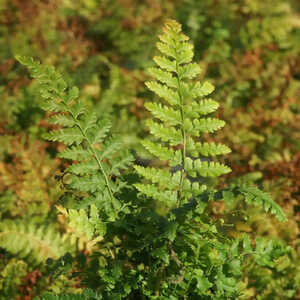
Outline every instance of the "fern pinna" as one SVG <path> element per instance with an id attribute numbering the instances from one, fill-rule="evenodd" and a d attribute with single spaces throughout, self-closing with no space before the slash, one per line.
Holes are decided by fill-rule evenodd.
<path id="1" fill-rule="evenodd" d="M 202 72 L 197 63 L 192 63 L 193 53 L 193 47 L 188 41 L 188 37 L 181 32 L 181 25 L 171 19 L 165 25 L 163 34 L 159 36 L 160 41 L 156 45 L 162 55 L 153 58 L 158 67 L 150 68 L 149 71 L 155 80 L 146 83 L 147 87 L 163 99 L 165 103 L 148 102 L 145 106 L 152 114 L 156 120 L 148 120 L 147 125 L 158 142 L 147 141 L 142 142 L 145 148 L 152 154 L 162 160 L 168 161 L 169 170 L 138 166 L 134 166 L 137 172 L 154 184 L 136 184 L 137 189 L 142 193 L 159 201 L 163 201 L 171 206 L 183 204 L 184 200 L 201 193 L 206 189 L 206 185 L 191 179 L 198 176 L 207 177 L 214 177 L 231 172 L 230 168 L 218 162 L 202 160 L 201 156 L 211 157 L 229 153 L 230 149 L 226 145 L 211 143 L 201 143 L 199 139 L 203 133 L 212 133 L 226 125 L 224 121 L 208 116 L 218 108 L 219 104 L 207 96 L 213 92 L 214 88 L 209 82 L 202 83 L 190 81 Z M 171 172 L 176 165 L 177 172 Z"/>
<path id="2" fill-rule="evenodd" d="M 67 168 L 66 172 L 71 174 L 69 188 L 75 190 L 85 193 L 89 195 L 85 203 L 93 204 L 106 213 L 107 219 L 114 220 L 122 209 L 121 202 L 117 199 L 117 195 L 125 184 L 120 177 L 121 170 L 127 168 L 131 162 L 132 158 L 128 151 L 120 151 L 121 144 L 119 140 L 108 136 L 111 124 L 108 118 L 100 119 L 95 112 L 88 112 L 83 104 L 79 99 L 79 93 L 77 87 L 69 87 L 61 75 L 51 66 L 44 66 L 30 58 L 17 56 L 17 59 L 30 70 L 32 76 L 37 79 L 40 85 L 40 92 L 43 99 L 41 106 L 44 110 L 54 113 L 49 119 L 50 123 L 61 126 L 61 128 L 53 130 L 45 135 L 48 140 L 61 142 L 69 146 L 59 154 L 59 157 L 72 160 L 77 162 Z"/>

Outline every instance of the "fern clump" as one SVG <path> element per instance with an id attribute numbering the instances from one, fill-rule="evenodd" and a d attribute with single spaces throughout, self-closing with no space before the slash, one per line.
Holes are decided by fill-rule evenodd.
<path id="1" fill-rule="evenodd" d="M 147 87 L 161 98 L 161 102 L 150 102 L 145 105 L 155 119 L 146 121 L 154 140 L 145 140 L 141 143 L 153 155 L 162 161 L 163 168 L 136 165 L 134 170 L 147 181 L 137 183 L 135 175 L 129 178 L 137 189 L 126 190 L 127 194 L 121 192 L 122 188 L 128 185 L 121 177 L 122 172 L 131 162 L 131 155 L 119 153 L 120 143 L 109 136 L 110 122 L 104 118 L 100 119 L 94 112 L 88 112 L 78 98 L 78 89 L 68 88 L 64 80 L 53 68 L 43 66 L 30 59 L 19 58 L 28 68 L 41 85 L 41 93 L 44 99 L 42 107 L 51 113 L 50 122 L 61 127 L 45 135 L 48 139 L 65 143 L 67 147 L 58 156 L 75 161 L 65 170 L 72 175 L 66 187 L 68 194 L 79 195 L 82 203 L 75 205 L 73 196 L 69 207 L 58 205 L 58 209 L 68 224 L 66 228 L 77 241 L 78 250 L 86 250 L 73 257 L 67 253 L 55 262 L 48 260 L 49 273 L 65 274 L 74 278 L 78 276 L 82 287 L 89 288 L 82 295 L 62 294 L 48 294 L 41 299 L 83 299 L 87 298 L 116 299 L 237 299 L 241 296 L 247 297 L 246 284 L 243 280 L 245 268 L 252 264 L 265 268 L 276 268 L 276 261 L 289 253 L 289 247 L 258 238 L 254 242 L 247 233 L 231 239 L 227 234 L 225 226 L 232 226 L 220 218 L 216 220 L 211 215 L 211 205 L 214 200 L 222 200 L 227 204 L 234 204 L 243 196 L 246 202 L 262 205 L 266 211 L 270 211 L 283 221 L 285 217 L 279 206 L 267 195 L 255 187 L 239 183 L 230 185 L 217 192 L 207 178 L 215 178 L 232 170 L 224 164 L 213 159 L 217 156 L 231 152 L 227 145 L 205 142 L 203 137 L 222 128 L 226 123 L 212 116 L 219 106 L 216 101 L 208 97 L 215 90 L 209 82 L 194 81 L 201 71 L 198 65 L 192 62 L 193 48 L 177 22 L 170 20 L 166 24 L 157 46 L 162 55 L 153 58 L 157 66 L 148 70 L 155 79 L 146 83 Z M 169 208 L 167 214 L 161 215 L 143 201 L 146 197 L 148 203 L 164 202 Z M 132 205 L 125 209 L 129 197 Z"/>
<path id="2" fill-rule="evenodd" d="M 99 118 L 96 112 L 88 112 L 79 98 L 79 92 L 77 87 L 68 87 L 67 83 L 57 71 L 52 66 L 44 66 L 30 58 L 20 57 L 16 58 L 29 69 L 33 77 L 37 79 L 40 85 L 40 93 L 43 100 L 40 105 L 44 110 L 52 113 L 49 119 L 50 123 L 60 126 L 60 129 L 55 129 L 45 135 L 45 138 L 51 141 L 63 142 L 68 147 L 59 153 L 59 157 L 77 162 L 71 165 L 66 169 L 65 173 L 70 173 L 71 177 L 69 181 L 68 188 L 83 193 L 88 193 L 89 197 L 85 197 L 84 205 L 94 204 L 100 209 L 106 212 L 107 219 L 115 219 L 123 207 L 118 199 L 117 195 L 125 184 L 120 175 L 122 169 L 126 169 L 131 162 L 132 158 L 128 151 L 120 151 L 121 144 L 119 140 L 108 135 L 112 124 L 108 118 Z"/>
<path id="3" fill-rule="evenodd" d="M 206 185 L 192 179 L 198 176 L 207 177 L 216 177 L 231 171 L 229 167 L 219 162 L 211 161 L 210 158 L 220 155 L 228 154 L 230 150 L 226 145 L 213 143 L 201 142 L 201 138 L 204 133 L 212 133 L 222 128 L 226 122 L 210 116 L 220 106 L 217 102 L 207 96 L 213 92 L 214 88 L 212 84 L 206 81 L 202 83 L 193 81 L 201 72 L 199 65 L 192 62 L 193 54 L 193 47 L 188 41 L 188 37 L 181 32 L 181 25 L 171 19 L 165 25 L 163 34 L 159 36 L 160 42 L 156 43 L 161 55 L 153 58 L 157 66 L 148 70 L 155 80 L 146 82 L 147 87 L 161 98 L 161 103 L 149 102 L 144 105 L 152 114 L 155 120 L 148 120 L 147 125 L 156 142 L 142 141 L 144 147 L 152 154 L 161 160 L 165 161 L 169 168 L 167 170 L 140 166 L 135 166 L 136 172 L 152 183 L 135 185 L 140 192 L 159 201 L 165 202 L 171 206 L 182 204 L 189 198 L 197 196 L 206 189 Z M 176 167 L 177 171 L 172 172 L 172 167 Z M 209 158 L 204 160 L 203 156 Z"/>

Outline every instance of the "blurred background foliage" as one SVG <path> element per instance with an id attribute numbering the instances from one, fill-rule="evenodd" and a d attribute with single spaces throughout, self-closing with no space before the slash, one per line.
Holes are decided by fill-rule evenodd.
<path id="1" fill-rule="evenodd" d="M 113 130 L 144 160 L 148 158 L 137 141 L 146 135 L 144 120 L 148 113 L 144 109 L 144 101 L 154 96 L 145 89 L 144 82 L 148 77 L 145 68 L 151 65 L 155 49 L 156 38 L 166 18 L 176 18 L 183 26 L 183 30 L 194 42 L 196 57 L 203 70 L 203 75 L 217 87 L 213 97 L 222 105 L 218 116 L 227 122 L 227 127 L 216 137 L 233 149 L 228 162 L 234 171 L 219 184 L 224 186 L 227 181 L 246 180 L 255 182 L 272 194 L 274 200 L 282 206 L 289 219 L 288 223 L 281 224 L 258 209 L 247 209 L 237 206 L 237 215 L 226 215 L 226 206 L 218 203 L 212 209 L 216 217 L 225 215 L 229 222 L 235 221 L 236 226 L 228 232 L 233 236 L 238 236 L 243 232 L 249 232 L 256 236 L 269 236 L 293 248 L 292 254 L 279 263 L 275 273 L 267 269 L 249 266 L 245 278 L 250 298 L 261 299 L 300 299 L 299 291 L 295 292 L 300 285 L 299 242 L 300 174 L 300 5 L 298 0 L 146 0 L 142 1 L 134 0 L 0 0 L 0 186 L 0 299 L 31 299 L 45 291 L 68 292 L 80 290 L 80 282 L 64 274 L 52 276 L 41 262 L 47 258 L 56 258 L 65 251 L 74 251 L 76 245 L 66 237 L 67 230 L 63 218 L 57 218 L 55 205 L 60 203 L 61 192 L 59 179 L 63 163 L 54 156 L 60 144 L 50 145 L 41 138 L 42 133 L 49 129 L 44 113 L 40 108 L 36 84 L 28 79 L 28 74 L 14 59 L 15 54 L 32 56 L 56 67 L 69 82 L 79 87 L 83 101 L 92 109 L 104 114 L 111 113 L 114 120 Z M 36 243 L 28 242 L 34 234 Z"/>

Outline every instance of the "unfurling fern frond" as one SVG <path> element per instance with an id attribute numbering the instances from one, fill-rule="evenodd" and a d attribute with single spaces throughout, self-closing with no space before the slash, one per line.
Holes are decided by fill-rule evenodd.
<path id="1" fill-rule="evenodd" d="M 0 226 L 0 247 L 13 254 L 25 259 L 34 265 L 39 264 L 46 261 L 47 258 L 53 258 L 55 259 L 70 251 L 74 250 L 69 240 L 59 234 L 55 229 L 48 225 L 47 227 L 28 222 L 14 221 L 9 220 L 1 222 Z"/>
<path id="2" fill-rule="evenodd" d="M 32 77 L 36 78 L 40 85 L 40 92 L 43 99 L 41 106 L 44 110 L 55 113 L 49 119 L 50 122 L 60 126 L 60 129 L 53 130 L 45 135 L 48 140 L 61 142 L 69 146 L 58 155 L 62 158 L 74 160 L 76 163 L 70 166 L 66 171 L 72 174 L 71 181 L 69 188 L 89 193 L 91 202 L 95 204 L 99 209 L 103 209 L 109 219 L 115 219 L 122 206 L 116 196 L 125 183 L 121 180 L 120 175 L 121 170 L 126 168 L 131 164 L 132 158 L 128 151 L 120 151 L 121 145 L 119 141 L 108 137 L 111 126 L 110 121 L 106 118 L 100 120 L 95 112 L 87 112 L 84 105 L 80 102 L 78 89 L 75 87 L 70 88 L 59 73 L 52 66 L 44 66 L 30 58 L 22 57 L 17 57 L 18 60 L 30 70 Z M 117 176 L 116 180 L 111 179 Z"/>
<path id="3" fill-rule="evenodd" d="M 148 70 L 155 80 L 146 83 L 147 87 L 161 98 L 163 103 L 150 102 L 144 106 L 151 112 L 155 119 L 147 122 L 151 134 L 157 139 L 157 143 L 144 140 L 143 144 L 148 151 L 161 160 L 168 161 L 169 170 L 152 169 L 135 166 L 137 172 L 153 184 L 136 184 L 136 188 L 142 193 L 157 200 L 167 202 L 171 207 L 175 204 L 181 204 L 190 197 L 200 194 L 207 187 L 196 182 L 190 182 L 189 176 L 215 177 L 230 172 L 230 168 L 221 163 L 210 161 L 202 161 L 201 156 L 211 157 L 229 153 L 230 149 L 226 145 L 211 143 L 203 143 L 199 141 L 203 133 L 211 133 L 223 127 L 226 122 L 207 116 L 218 108 L 218 103 L 210 98 L 203 98 L 213 92 L 214 88 L 209 82 L 202 83 L 190 81 L 202 72 L 197 63 L 192 63 L 193 53 L 193 47 L 188 41 L 188 37 L 181 32 L 181 26 L 176 21 L 170 20 L 165 25 L 163 34 L 159 37 L 160 41 L 156 44 L 162 55 L 153 58 L 157 66 Z M 179 166 L 178 171 L 172 174 L 171 166 Z"/>

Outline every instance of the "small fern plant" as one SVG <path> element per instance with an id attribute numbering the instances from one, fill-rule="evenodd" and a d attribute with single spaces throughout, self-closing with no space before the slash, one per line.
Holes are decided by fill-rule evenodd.
<path id="1" fill-rule="evenodd" d="M 36 78 L 40 85 L 40 93 L 42 98 L 41 107 L 46 111 L 52 113 L 48 122 L 59 126 L 59 129 L 55 129 L 50 132 L 45 134 L 45 138 L 53 142 L 57 141 L 66 144 L 67 148 L 59 153 L 59 157 L 65 159 L 75 161 L 65 171 L 66 174 L 71 174 L 68 184 L 68 190 L 77 191 L 84 195 L 81 207 L 89 207 L 94 206 L 106 216 L 102 216 L 108 220 L 115 220 L 120 212 L 126 208 L 122 206 L 117 196 L 120 191 L 126 184 L 122 179 L 120 175 L 121 170 L 127 168 L 131 163 L 132 157 L 128 151 L 120 151 L 121 140 L 109 135 L 111 124 L 108 117 L 101 118 L 94 112 L 88 112 L 79 98 L 79 92 L 77 87 L 69 87 L 59 72 L 58 72 L 51 66 L 45 66 L 30 58 L 18 56 L 17 59 L 28 68 L 33 78 Z M 104 227 L 99 227 L 99 233 L 103 234 Z M 93 214 L 95 217 L 95 208 Z"/>
<path id="2" fill-rule="evenodd" d="M 216 177 L 231 171 L 229 167 L 219 162 L 211 161 L 211 158 L 229 153 L 231 151 L 226 145 L 213 143 L 201 142 L 202 135 L 206 133 L 213 133 L 224 126 L 226 122 L 210 116 L 220 106 L 217 102 L 207 96 L 213 92 L 214 88 L 212 84 L 208 82 L 200 83 L 198 80 L 195 84 L 192 80 L 202 72 L 197 63 L 192 63 L 193 53 L 193 46 L 188 41 L 188 37 L 181 32 L 181 26 L 175 21 L 168 21 L 165 26 L 163 34 L 159 36 L 160 41 L 156 45 L 162 55 L 153 58 L 157 66 L 148 70 L 155 80 L 146 82 L 147 87 L 162 99 L 162 103 L 149 102 L 144 105 L 152 114 L 155 120 L 148 120 L 147 125 L 156 142 L 146 140 L 141 143 L 150 153 L 166 163 L 169 169 L 161 169 L 149 167 L 135 166 L 135 170 L 150 183 L 140 183 L 135 185 L 140 192 L 158 201 L 166 203 L 171 207 L 180 206 L 190 198 L 195 197 L 202 193 L 208 187 L 198 182 L 197 177 Z"/>

